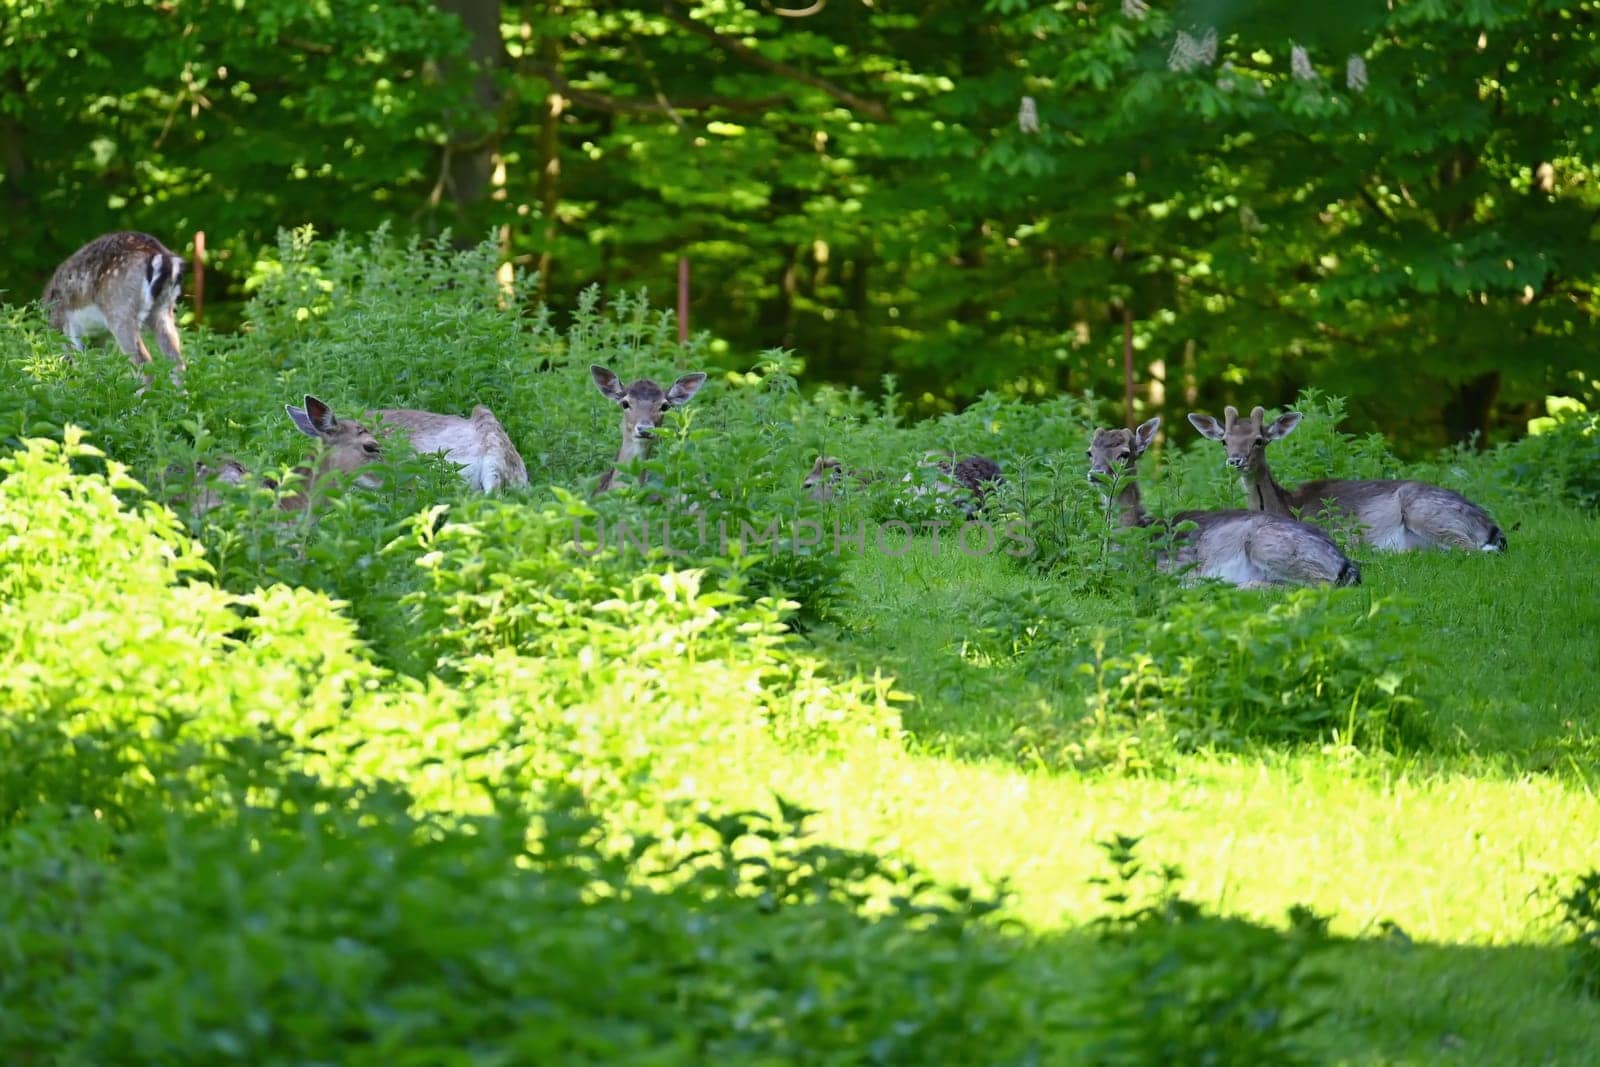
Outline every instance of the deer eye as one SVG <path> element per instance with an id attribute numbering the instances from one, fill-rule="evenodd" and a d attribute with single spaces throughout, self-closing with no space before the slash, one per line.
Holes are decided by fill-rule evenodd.
<path id="1" fill-rule="evenodd" d="M 1120 459 L 1127 459 L 1130 455 L 1130 451 L 1126 449 L 1119 451 L 1117 458 Z"/>
<path id="2" fill-rule="evenodd" d="M 371 455 L 377 455 L 380 451 L 380 446 L 374 443 L 363 444 L 363 451 Z"/>
<path id="3" fill-rule="evenodd" d="M 628 410 L 631 406 L 631 402 L 627 399 L 620 400 L 620 405 L 624 410 Z"/>

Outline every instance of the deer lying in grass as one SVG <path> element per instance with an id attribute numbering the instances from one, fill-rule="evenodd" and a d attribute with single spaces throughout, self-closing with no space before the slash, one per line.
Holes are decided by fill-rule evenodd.
<path id="1" fill-rule="evenodd" d="M 41 298 L 52 328 L 64 332 L 74 350 L 82 351 L 84 337 L 103 330 L 109 332 L 123 352 L 130 357 L 146 388 L 151 381 L 146 366 L 153 359 L 142 338 L 142 329 L 150 328 L 162 353 L 175 364 L 172 377 L 175 383 L 186 368 L 175 320 L 175 304 L 181 295 L 184 260 L 147 233 L 120 231 L 103 235 L 80 248 L 57 267 Z"/>
<path id="2" fill-rule="evenodd" d="M 1240 419 L 1234 406 L 1225 407 L 1223 424 L 1200 412 L 1187 417 L 1200 433 L 1225 445 L 1228 465 L 1239 470 L 1250 510 L 1281 516 L 1304 516 L 1325 520 L 1348 514 L 1359 524 L 1362 541 L 1384 551 L 1405 551 L 1422 548 L 1456 548 L 1502 552 L 1507 546 L 1505 534 L 1483 509 L 1453 490 L 1414 480 L 1368 479 L 1321 479 L 1288 490 L 1273 479 L 1266 457 L 1267 445 L 1288 435 L 1298 426 L 1302 414 L 1290 411 L 1267 424 L 1264 407 L 1256 406 L 1248 418 Z"/>
<path id="3" fill-rule="evenodd" d="M 413 450 L 420 454 L 444 453 L 446 459 L 456 464 L 462 477 L 471 489 L 488 493 L 503 487 L 520 488 L 528 486 L 529 480 L 525 465 L 508 434 L 489 408 L 477 404 L 467 418 L 413 409 L 382 409 L 369 413 L 380 418 L 379 429 L 397 428 L 405 432 Z"/>
<path id="4" fill-rule="evenodd" d="M 929 452 L 918 465 L 939 471 L 930 487 L 918 483 L 914 473 L 907 473 L 900 481 L 910 483 L 910 494 L 919 497 L 931 493 L 941 497 L 964 496 L 963 507 L 969 514 L 986 503 L 988 491 L 1004 481 L 998 464 L 983 456 L 969 456 L 959 460 L 940 452 Z M 813 500 L 824 502 L 834 498 L 847 480 L 866 485 L 879 479 L 876 473 L 858 471 L 845 466 L 835 457 L 823 455 L 816 459 L 802 486 Z"/>
<path id="5" fill-rule="evenodd" d="M 871 472 L 858 471 L 843 464 L 838 458 L 827 455 L 819 455 L 802 483 L 802 487 L 814 501 L 825 502 L 834 499 L 848 480 L 857 484 L 867 484 L 878 480 L 878 476 Z"/>
<path id="6" fill-rule="evenodd" d="M 1217 578 L 1242 587 L 1282 583 L 1352 585 L 1360 583 L 1359 570 L 1324 530 L 1294 519 L 1245 510 L 1182 511 L 1164 520 L 1152 518 L 1142 506 L 1137 481 L 1136 462 L 1153 440 L 1161 421 L 1157 416 L 1134 429 L 1095 429 L 1087 453 L 1089 481 L 1116 495 L 1106 502 L 1115 506 L 1122 527 L 1161 525 L 1170 529 L 1192 521 L 1196 528 L 1174 533 L 1175 547 L 1159 561 L 1164 570 L 1192 566 L 1198 576 Z"/>
<path id="7" fill-rule="evenodd" d="M 613 465 L 602 477 L 596 489 L 596 494 L 606 493 L 614 486 L 619 466 L 647 458 L 654 441 L 654 432 L 660 425 L 666 410 L 688 403 L 706 381 L 706 373 L 696 372 L 681 376 L 666 390 L 648 377 L 624 385 L 612 371 L 600 365 L 590 365 L 591 376 L 598 390 L 605 396 L 619 405 L 622 411 L 621 446 Z"/>
<path id="8" fill-rule="evenodd" d="M 301 464 L 293 468 L 295 487 L 280 493 L 274 503 L 278 510 L 289 512 L 304 511 L 311 507 L 331 474 L 360 472 L 355 479 L 356 484 L 369 488 L 378 488 L 382 484 L 374 472 L 360 470 L 380 457 L 382 448 L 372 433 L 359 421 L 338 419 L 327 405 L 315 397 L 307 394 L 303 409 L 285 404 L 285 410 L 296 427 L 319 442 L 315 465 Z M 251 477 L 249 470 L 237 460 L 224 456 L 214 465 L 199 463 L 193 470 L 195 484 L 202 487 L 192 497 L 190 507 L 198 515 L 220 505 L 221 495 L 207 483 L 214 481 L 235 485 L 245 484 Z M 282 488 L 278 480 L 261 475 L 259 483 L 274 492 Z M 181 468 L 169 467 L 166 474 L 175 480 L 183 475 Z"/>
<path id="9" fill-rule="evenodd" d="M 966 495 L 962 508 L 970 514 L 986 505 L 989 492 L 1004 481 L 1000 467 L 996 462 L 984 456 L 972 455 L 957 460 L 954 453 L 929 452 L 925 455 L 920 466 L 936 469 L 943 477 L 936 479 L 932 491 L 942 496 Z"/>

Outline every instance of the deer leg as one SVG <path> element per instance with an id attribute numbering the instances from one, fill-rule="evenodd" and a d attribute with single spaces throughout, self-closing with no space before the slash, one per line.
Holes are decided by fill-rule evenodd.
<path id="1" fill-rule="evenodd" d="M 186 365 L 183 357 L 173 309 L 169 307 L 153 316 L 150 324 L 159 348 L 167 358 L 175 363 L 179 372 L 186 371 Z"/>
<path id="2" fill-rule="evenodd" d="M 137 393 L 142 395 L 152 382 L 146 366 L 153 360 L 142 338 L 138 320 L 130 316 L 124 315 L 108 321 L 108 326 L 119 347 L 129 356 L 142 383 Z"/>

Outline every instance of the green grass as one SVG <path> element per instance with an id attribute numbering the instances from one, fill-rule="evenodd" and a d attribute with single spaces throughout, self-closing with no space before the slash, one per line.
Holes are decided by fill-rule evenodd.
<path id="1" fill-rule="evenodd" d="M 1343 981 L 1338 1009 L 1318 1031 L 1323 1053 L 1339 1062 L 1591 1062 L 1600 1042 L 1600 1009 L 1565 990 L 1563 960 L 1549 948 L 1549 879 L 1593 864 L 1600 835 L 1600 801 L 1595 796 L 1600 664 L 1592 646 L 1600 624 L 1600 570 L 1591 565 L 1600 521 L 1562 508 L 1543 514 L 1529 508 L 1506 556 L 1411 555 L 1364 558 L 1365 585 L 1352 596 L 1397 595 L 1408 603 L 1420 653 L 1433 743 L 1390 757 L 1334 749 L 1185 756 L 1169 775 L 1140 777 L 1031 771 L 1003 754 L 1018 700 L 1062 697 L 1025 664 L 981 665 L 962 655 L 976 609 L 993 598 L 1050 586 L 1004 559 L 919 549 L 900 558 L 860 557 L 848 569 L 850 632 L 820 642 L 847 660 L 885 664 L 915 701 L 903 715 L 914 738 L 907 753 L 784 772 L 788 794 L 825 809 L 824 825 L 844 842 L 904 852 L 941 876 L 962 880 L 1008 879 L 1017 892 L 1016 913 L 1038 931 L 1058 930 L 1094 909 L 1090 879 L 1101 862 L 1095 843 L 1115 831 L 1143 836 L 1146 854 L 1182 866 L 1194 896 L 1225 911 L 1275 922 L 1296 901 L 1332 915 L 1335 933 L 1363 940 L 1335 957 Z M 1129 604 L 1056 592 L 1054 599 L 1064 617 L 1091 620 L 1129 612 Z"/>

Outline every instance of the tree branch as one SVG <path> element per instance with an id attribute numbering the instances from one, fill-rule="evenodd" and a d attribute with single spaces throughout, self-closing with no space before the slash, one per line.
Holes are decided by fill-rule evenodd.
<path id="1" fill-rule="evenodd" d="M 767 111 L 785 102 L 785 97 L 775 96 L 747 99 L 716 97 L 699 97 L 668 100 L 662 98 L 655 101 L 612 96 L 575 87 L 568 79 L 546 64 L 531 62 L 524 68 L 545 80 L 576 104 L 614 113 L 653 114 L 671 115 L 678 111 L 703 111 L 719 109 L 736 112 Z"/>
<path id="2" fill-rule="evenodd" d="M 704 38 L 725 52 L 755 67 L 816 88 L 851 108 L 878 121 L 890 121 L 888 110 L 881 102 L 857 95 L 825 79 L 767 57 L 736 40 L 721 34 L 690 17 L 672 0 L 662 0 L 662 12 L 672 22 Z"/>

